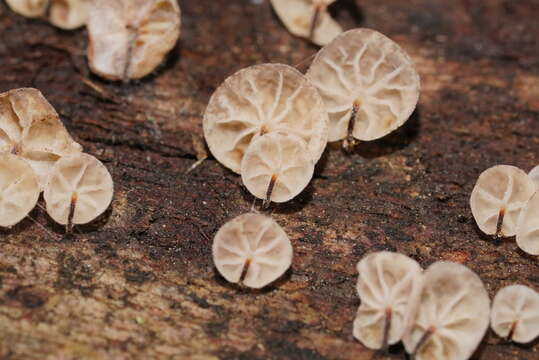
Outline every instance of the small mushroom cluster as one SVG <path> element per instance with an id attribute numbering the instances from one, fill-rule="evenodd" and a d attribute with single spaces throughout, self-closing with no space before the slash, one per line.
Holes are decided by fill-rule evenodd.
<path id="1" fill-rule="evenodd" d="M 529 174 L 516 167 L 507 165 L 498 165 L 490 168 L 481 173 L 471 193 L 470 205 L 473 216 L 480 230 L 486 234 L 494 236 L 498 238 L 516 236 L 517 245 L 525 252 L 534 255 L 539 255 L 539 184 L 538 180 L 539 166 L 534 168 Z"/>
<path id="2" fill-rule="evenodd" d="M 104 212 L 111 203 L 113 192 L 112 178 L 104 165 L 92 156 L 82 153 L 82 146 L 73 140 L 62 123 L 56 111 L 37 89 L 29 88 L 22 88 L 0 93 L 0 227 L 11 227 L 24 219 L 36 205 L 40 194 L 43 190 L 47 212 L 54 221 L 67 226 L 68 233 L 73 224 L 82 224 L 90 222 Z"/>
<path id="3" fill-rule="evenodd" d="M 46 18 L 54 25 L 62 29 L 71 30 L 87 24 L 89 39 L 87 53 L 89 66 L 92 72 L 104 78 L 111 80 L 124 80 L 139 79 L 153 72 L 166 56 L 174 47 L 180 35 L 180 9 L 177 0 L 5 0 L 12 10 L 24 16 L 32 18 Z"/>

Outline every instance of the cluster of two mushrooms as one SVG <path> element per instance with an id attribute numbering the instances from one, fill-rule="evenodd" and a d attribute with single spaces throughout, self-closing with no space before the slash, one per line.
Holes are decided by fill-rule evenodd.
<path id="1" fill-rule="evenodd" d="M 63 125 L 57 113 L 38 90 L 30 88 L 20 88 L 0 94 L 0 227 L 11 227 L 24 219 L 36 205 L 40 194 L 43 190 L 47 213 L 57 222 L 66 226 L 69 232 L 73 224 L 83 224 L 91 221 L 107 209 L 112 199 L 113 185 L 111 177 L 105 166 L 92 156 L 82 153 L 82 147 L 73 140 Z"/>
<path id="2" fill-rule="evenodd" d="M 480 278 L 464 265 L 442 261 L 432 264 L 424 272 L 416 261 L 402 254 L 387 252 L 376 252 L 366 256 L 356 265 L 359 273 L 357 288 L 361 301 L 353 327 L 353 335 L 366 346 L 372 349 L 383 349 L 402 340 L 406 350 L 416 360 L 464 360 L 470 358 L 482 339 L 490 323 L 492 328 L 497 334 L 519 342 L 529 342 L 539 335 L 539 294 L 527 287 L 520 285 L 513 285 L 501 289 L 496 296 L 491 310 L 489 296 Z"/>

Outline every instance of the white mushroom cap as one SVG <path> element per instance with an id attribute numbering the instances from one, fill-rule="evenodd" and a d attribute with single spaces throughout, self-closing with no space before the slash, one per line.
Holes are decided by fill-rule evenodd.
<path id="1" fill-rule="evenodd" d="M 411 295 L 420 289 L 422 278 L 422 269 L 416 261 L 402 254 L 387 252 L 376 252 L 366 256 L 358 263 L 357 268 L 359 273 L 357 288 L 361 301 L 354 324 L 353 335 L 367 347 L 373 349 L 380 349 L 387 345 L 395 344 L 402 338 L 411 313 Z"/>
<path id="2" fill-rule="evenodd" d="M 471 194 L 470 203 L 473 216 L 479 228 L 485 233 L 491 235 L 498 233 L 500 229 L 503 236 L 514 236 L 517 231 L 517 220 L 522 209 L 535 191 L 535 185 L 529 176 L 523 171 L 516 167 L 507 165 L 497 165 L 486 170 L 480 175 Z"/>
<path id="3" fill-rule="evenodd" d="M 284 231 L 273 219 L 259 214 L 247 213 L 234 218 L 222 226 L 215 236 L 213 244 L 213 259 L 216 267 L 221 275 L 228 281 L 234 283 L 242 282 L 246 286 L 253 288 L 262 288 L 280 277 L 291 265 L 293 250 L 289 239 Z"/>
<path id="4" fill-rule="evenodd" d="M 11 8 L 11 10 L 23 16 L 33 18 L 44 16 L 48 5 L 50 0 L 6 0 L 7 5 Z"/>
<path id="5" fill-rule="evenodd" d="M 295 135 L 277 132 L 273 132 L 255 138 L 248 147 L 242 160 L 241 174 L 243 183 L 250 192 L 258 198 L 280 203 L 287 201 L 295 197 L 307 186 L 313 175 L 314 169 L 314 164 L 306 143 L 303 139 Z M 267 198 L 269 192 L 269 200 Z"/>
<path id="6" fill-rule="evenodd" d="M 103 213 L 110 205 L 113 195 L 113 181 L 107 169 L 99 160 L 88 154 L 80 153 L 64 157 L 57 161 L 52 170 L 47 184 L 44 190 L 44 196 L 47 212 L 53 220 L 62 225 L 68 224 L 70 212 L 73 211 L 72 224 L 84 224 L 93 220 Z"/>
<path id="7" fill-rule="evenodd" d="M 423 287 L 416 295 L 418 302 L 415 315 L 410 324 L 409 329 L 403 337 L 403 342 L 408 353 L 415 354 L 415 360 L 465 360 L 471 356 L 481 341 L 489 325 L 490 300 L 481 279 L 472 271 L 463 265 L 447 262 L 436 262 L 424 271 Z"/>
<path id="8" fill-rule="evenodd" d="M 89 36 L 88 57 L 90 69 L 98 75 L 111 80 L 142 78 L 152 72 L 163 60 L 166 54 L 175 46 L 180 34 L 180 10 L 177 0 L 95 0 L 94 6 L 91 7 L 87 25 Z"/>
<path id="9" fill-rule="evenodd" d="M 528 173 L 528 174 L 534 183 L 536 187 L 536 190 L 539 190 L 539 165 L 535 167 Z"/>
<path id="10" fill-rule="evenodd" d="M 330 15 L 325 8 L 336 0 L 270 0 L 275 11 L 290 33 L 297 36 L 310 39 L 311 33 L 312 22 L 316 21 L 314 29 L 313 38 L 311 41 L 320 46 L 323 46 L 327 44 L 343 31 L 341 27 Z M 320 12 L 316 16 L 316 20 L 314 20 L 317 6 Z"/>
<path id="11" fill-rule="evenodd" d="M 412 114 L 418 101 L 420 89 L 420 78 L 411 59 L 399 45 L 381 33 L 369 29 L 361 28 L 342 33 L 318 53 L 306 75 L 318 89 L 324 100 L 329 116 L 330 129 L 329 134 L 329 141 L 337 141 L 350 136 L 363 141 L 373 140 L 385 136 L 402 125 Z"/>
<path id="12" fill-rule="evenodd" d="M 491 326 L 493 330 L 498 336 L 506 338 L 509 337 L 513 341 L 520 343 L 528 343 L 535 339 L 539 334 L 539 293 L 526 286 L 520 285 L 512 285 L 500 289 L 494 298 L 491 311 Z"/>
<path id="13" fill-rule="evenodd" d="M 38 200 L 40 192 L 38 181 L 30 165 L 23 159 L 15 155 L 5 153 L 0 155 L 0 227 L 9 227 L 14 225 L 21 221 L 35 206 Z"/>
<path id="14" fill-rule="evenodd" d="M 238 174 L 241 170 L 241 161 L 247 148 L 255 134 L 263 134 L 277 131 L 296 135 L 304 139 L 315 162 L 320 158 L 327 143 L 328 120 L 322 99 L 313 85 L 297 70 L 287 65 L 279 64 L 265 64 L 252 66 L 237 72 L 228 78 L 219 86 L 210 99 L 204 115 L 203 124 L 205 139 L 213 156 L 222 164 Z"/>
<path id="15" fill-rule="evenodd" d="M 532 196 L 520 213 L 518 219 L 516 237 L 516 241 L 519 248 L 529 254 L 535 255 L 539 255 L 539 191 L 536 191 Z"/>
<path id="16" fill-rule="evenodd" d="M 39 90 L 31 88 L 22 88 L 0 93 L 0 152 L 10 152 L 21 156 L 27 160 L 33 168 L 38 178 L 42 190 L 50 170 L 56 160 L 62 156 L 82 152 L 82 146 L 73 140 L 63 125 L 58 115 L 54 109 L 43 96 Z"/>
<path id="17" fill-rule="evenodd" d="M 84 25 L 87 20 L 90 7 L 94 0 L 52 0 L 49 12 L 49 21 L 54 25 L 65 30 L 75 29 Z"/>

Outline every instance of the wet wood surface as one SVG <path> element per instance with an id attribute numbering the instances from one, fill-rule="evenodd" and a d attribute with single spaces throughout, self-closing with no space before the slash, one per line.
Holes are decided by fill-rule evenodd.
<path id="1" fill-rule="evenodd" d="M 491 297 L 503 286 L 518 282 L 539 290 L 539 260 L 520 251 L 512 238 L 496 243 L 480 234 L 469 211 L 469 195 L 480 172 L 495 164 L 513 164 L 528 171 L 539 162 L 539 2 L 535 0 L 360 0 L 340 0 L 330 9 L 345 28 L 364 26 L 383 32 L 401 44 L 414 59 L 422 79 L 422 94 L 416 113 L 400 130 L 378 141 L 361 144 L 353 154 L 345 154 L 338 145 L 330 145 L 317 168 L 314 180 L 299 197 L 283 205 L 272 207 L 272 215 L 291 237 L 295 253 L 292 267 L 282 279 L 263 291 L 250 291 L 227 284 L 216 272 L 211 261 L 212 236 L 225 221 L 251 209 L 252 199 L 237 177 L 211 158 L 186 175 L 200 153 L 201 117 L 211 93 L 226 77 L 242 67 L 264 62 L 284 62 L 304 71 L 317 48 L 288 34 L 266 1 L 232 0 L 182 1 L 182 40 L 154 75 L 130 84 L 104 81 L 90 74 L 85 60 L 86 31 L 58 31 L 43 21 L 23 19 L 0 2 L 0 91 L 27 86 L 39 88 L 58 111 L 74 138 L 109 168 L 116 184 L 112 208 L 94 224 L 75 228 L 75 237 L 66 237 L 39 206 L 15 228 L 0 231 L 0 359 L 373 359 L 377 356 L 352 338 L 352 322 L 359 303 L 355 290 L 356 262 L 366 253 L 377 250 L 399 251 L 412 257 L 425 267 L 441 258 L 465 264 L 482 276 Z M 506 343 L 489 332 L 473 358 L 486 360 L 539 359 L 538 342 L 523 346 Z M 405 359 L 403 348 L 396 345 L 386 357 L 393 359 Z"/>

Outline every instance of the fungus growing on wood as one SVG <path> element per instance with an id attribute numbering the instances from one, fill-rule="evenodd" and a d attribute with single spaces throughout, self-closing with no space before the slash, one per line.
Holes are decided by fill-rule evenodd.
<path id="1" fill-rule="evenodd" d="M 489 235 L 494 235 L 497 237 L 505 237 L 514 236 L 517 231 L 517 220 L 522 209 L 535 191 L 535 185 L 529 176 L 523 171 L 516 167 L 507 165 L 497 165 L 486 170 L 480 175 L 473 189 L 470 200 L 471 211 L 480 230 Z"/>
<path id="2" fill-rule="evenodd" d="M 213 259 L 216 267 L 221 275 L 228 281 L 234 283 L 240 283 L 252 288 L 262 288 L 280 277 L 291 265 L 293 250 L 289 239 L 285 232 L 273 219 L 259 214 L 247 213 L 234 218 L 222 226 L 215 236 L 213 244 Z"/>
<path id="3" fill-rule="evenodd" d="M 288 133 L 301 137 L 306 143 L 314 162 L 318 161 L 327 143 L 328 120 L 323 101 L 315 87 L 297 70 L 287 65 L 279 64 L 263 64 L 249 67 L 239 71 L 228 78 L 219 86 L 210 99 L 204 115 L 203 124 L 205 139 L 212 154 L 220 163 L 237 173 L 241 172 L 241 161 L 253 137 L 274 132 Z"/>
<path id="4" fill-rule="evenodd" d="M 411 295 L 420 289 L 422 269 L 416 261 L 402 254 L 387 252 L 377 252 L 366 256 L 357 265 L 359 276 L 357 284 L 357 290 L 361 300 L 361 304 L 354 321 L 353 333 L 355 337 L 367 347 L 373 349 L 385 349 L 390 345 L 394 344 L 401 340 L 412 312 Z"/>
<path id="5" fill-rule="evenodd" d="M 88 154 L 81 153 L 74 155 L 66 156 L 57 161 L 52 170 L 47 184 L 44 190 L 44 196 L 47 212 L 53 220 L 62 225 L 66 225 L 66 232 L 71 232 L 73 224 L 84 224 L 93 220 L 103 213 L 110 205 L 113 195 L 113 182 L 110 174 L 107 169 L 99 160 Z"/>
<path id="6" fill-rule="evenodd" d="M 520 249 L 529 254 L 535 255 L 539 255 L 539 190 L 537 190 L 528 201 L 520 213 L 518 218 L 516 234 L 516 242 Z"/>
<path id="7" fill-rule="evenodd" d="M 418 101 L 420 89 L 420 78 L 410 58 L 400 46 L 384 35 L 373 30 L 361 28 L 348 31 L 338 36 L 318 53 L 306 75 L 318 89 L 324 100 L 326 109 L 329 114 L 329 141 L 336 141 L 344 139 L 343 145 L 345 149 L 352 149 L 357 140 L 366 141 L 377 139 L 388 134 L 402 125 L 410 116 L 414 110 Z"/>
<path id="8" fill-rule="evenodd" d="M 98 75 L 111 80 L 118 80 L 139 79 L 151 73 L 163 60 L 166 54 L 175 46 L 180 34 L 180 9 L 176 0 L 96 0 L 90 10 L 87 24 L 89 37 L 88 56 L 90 69 Z"/>
<path id="9" fill-rule="evenodd" d="M 423 272 L 423 288 L 414 295 L 417 301 L 415 314 L 403 338 L 403 342 L 408 353 L 417 360 L 465 360 L 471 356 L 481 341 L 489 325 L 490 300 L 481 279 L 472 271 L 463 265 L 449 262 L 436 262 Z"/>

